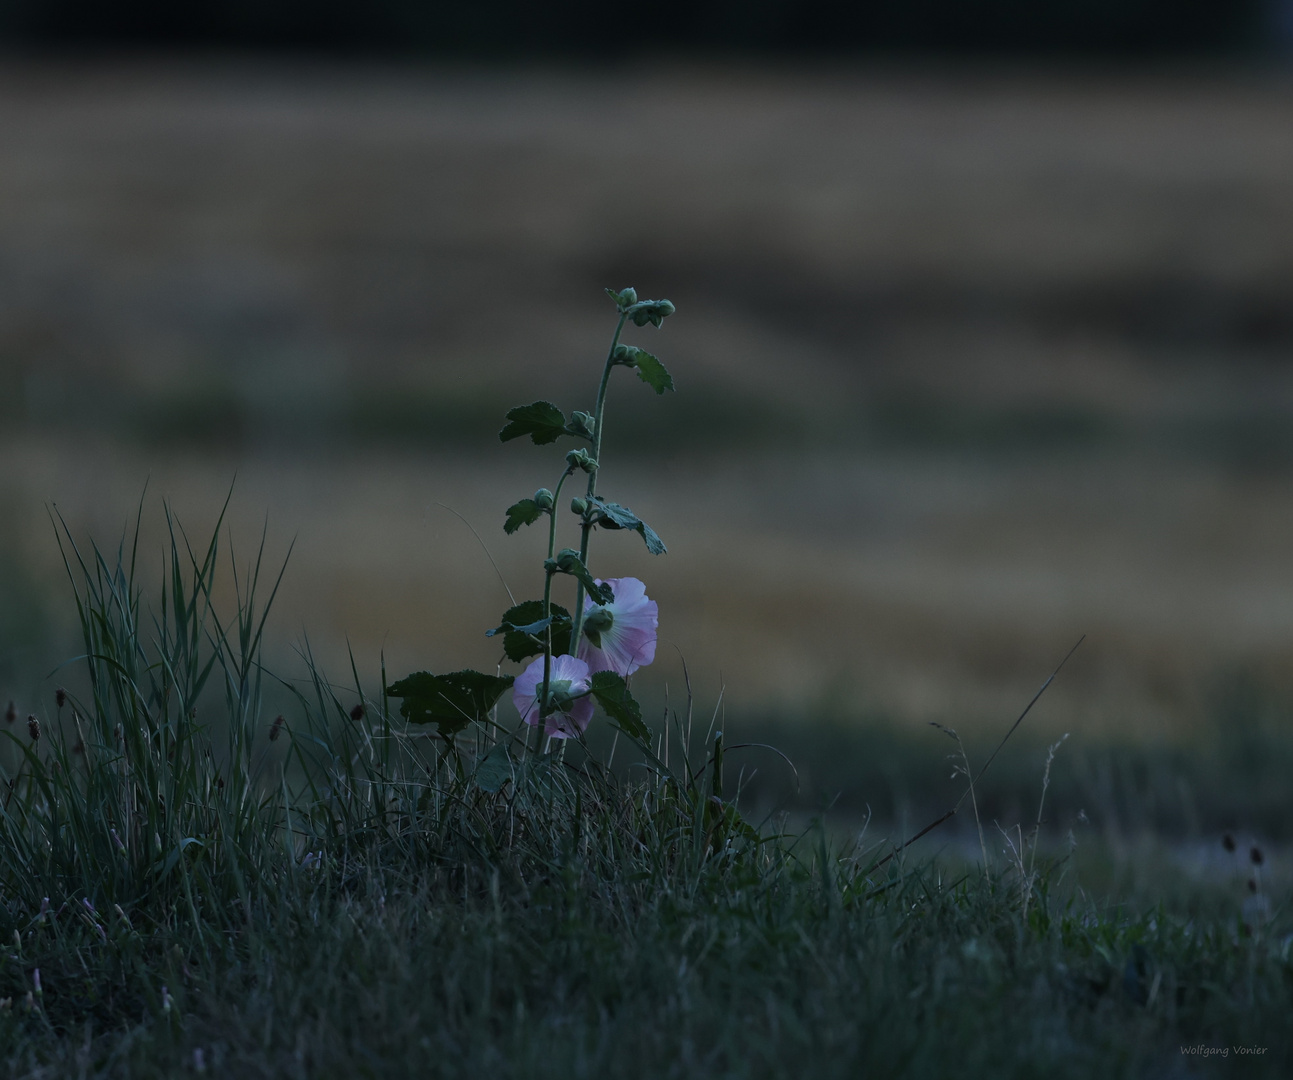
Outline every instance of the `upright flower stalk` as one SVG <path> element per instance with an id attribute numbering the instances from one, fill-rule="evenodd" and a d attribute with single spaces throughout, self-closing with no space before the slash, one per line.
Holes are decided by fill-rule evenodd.
<path id="1" fill-rule="evenodd" d="M 589 472 L 585 503 L 591 502 L 595 498 L 601 457 L 601 448 L 606 395 L 611 372 L 616 365 L 616 352 L 624 325 L 629 317 L 620 304 L 620 314 L 604 366 L 599 386 L 593 417 L 592 455 L 595 463 L 594 468 Z M 584 583 L 580 580 L 577 584 L 573 627 L 570 646 L 571 654 L 576 652 L 582 627 L 585 590 Z M 586 567 L 593 523 L 586 509 L 581 527 L 580 558 Z"/>
<path id="2" fill-rule="evenodd" d="M 638 300 L 635 289 L 606 290 L 616 305 L 617 323 L 603 367 L 592 414 L 577 410 L 568 416 L 552 402 L 540 401 L 510 409 L 498 438 L 504 442 L 526 436 L 539 447 L 569 436 L 587 444 L 567 452 L 565 467 L 553 491 L 543 488 L 508 507 L 503 528 L 509 535 L 548 516 L 543 599 L 514 604 L 487 636 L 502 636 L 506 660 L 529 664 L 519 676 L 462 671 L 439 675 L 420 671 L 387 687 L 388 696 L 402 698 L 400 713 L 412 722 L 435 723 L 446 740 L 471 723 L 489 722 L 495 705 L 509 687 L 523 724 L 536 727 L 536 752 L 547 738 L 581 737 L 598 705 L 612 724 L 645 746 L 651 735 L 627 686 L 627 677 L 654 658 L 658 607 L 646 597 L 645 585 L 636 578 L 594 579 L 587 565 L 593 529 L 637 531 L 651 554 L 664 554 L 665 546 L 653 529 L 627 508 L 598 493 L 608 385 L 614 367 L 629 367 L 658 394 L 674 389 L 672 378 L 656 356 L 620 340 L 627 324 L 660 326 L 675 310 L 670 300 Z M 578 470 L 587 474 L 586 493 L 571 500 L 570 508 L 580 521 L 579 548 L 557 548 L 557 512 L 564 483 Z M 553 601 L 553 581 L 559 574 L 575 578 L 575 605 L 572 613 Z"/>

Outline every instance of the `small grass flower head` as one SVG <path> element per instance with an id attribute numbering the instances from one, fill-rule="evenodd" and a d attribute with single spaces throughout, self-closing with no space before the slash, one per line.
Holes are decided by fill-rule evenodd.
<path id="1" fill-rule="evenodd" d="M 590 672 L 611 671 L 626 678 L 639 668 L 651 664 L 654 659 L 657 639 L 658 605 L 646 596 L 644 582 L 632 576 L 597 583 L 609 585 L 614 593 L 612 602 L 605 605 L 596 604 L 589 596 L 585 598 L 583 635 L 578 648 L 578 656 L 587 663 Z"/>
<path id="2" fill-rule="evenodd" d="M 587 695 L 590 688 L 590 672 L 588 663 L 573 656 L 563 655 L 552 657 L 549 684 L 552 708 L 546 718 L 545 735 L 557 738 L 578 737 L 587 728 L 594 711 L 593 699 Z M 513 686 L 513 701 L 525 723 L 534 727 L 539 723 L 540 709 L 538 700 L 544 678 L 544 657 L 538 656 L 517 679 Z"/>

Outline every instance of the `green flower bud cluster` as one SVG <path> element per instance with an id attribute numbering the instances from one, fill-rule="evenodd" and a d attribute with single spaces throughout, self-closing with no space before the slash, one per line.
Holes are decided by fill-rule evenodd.
<path id="1" fill-rule="evenodd" d="M 551 491 L 545 488 L 540 488 L 534 494 L 533 501 L 540 510 L 546 511 L 551 510 L 554 504 L 554 497 Z"/>
<path id="2" fill-rule="evenodd" d="M 629 317 L 634 324 L 640 327 L 650 323 L 658 328 L 664 319 L 675 312 L 675 306 L 668 300 L 638 300 L 636 290 L 630 287 L 618 292 L 610 288 L 606 289 L 607 294 L 614 300 L 620 313 Z"/>
<path id="3" fill-rule="evenodd" d="M 586 450 L 578 449 L 567 452 L 566 458 L 567 464 L 571 470 L 578 469 L 590 474 L 597 470 L 597 462 Z"/>
<path id="4" fill-rule="evenodd" d="M 574 514 L 582 516 L 588 511 L 588 501 L 581 497 L 576 497 L 571 500 L 570 509 Z"/>
<path id="5" fill-rule="evenodd" d="M 555 559 L 547 560 L 558 571 L 568 573 L 583 566 L 577 549 L 565 548 L 558 552 Z"/>
<path id="6" fill-rule="evenodd" d="M 658 301 L 643 301 L 633 305 L 626 310 L 634 324 L 640 327 L 644 326 L 649 322 L 659 329 L 664 318 L 673 314 L 676 310 L 672 302 L 666 299 Z"/>

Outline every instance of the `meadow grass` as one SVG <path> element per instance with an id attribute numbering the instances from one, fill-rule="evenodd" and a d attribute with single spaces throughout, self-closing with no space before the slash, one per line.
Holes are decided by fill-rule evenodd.
<path id="1" fill-rule="evenodd" d="M 616 761 L 571 742 L 565 752 L 536 753 L 502 721 L 453 743 L 406 724 L 352 666 L 346 686 L 335 686 L 312 664 L 303 682 L 278 681 L 260 664 L 265 613 L 276 586 L 258 555 L 235 579 L 232 616 L 217 613 L 220 529 L 195 549 L 172 519 L 161 588 L 146 590 L 133 543 L 109 554 L 62 539 L 85 644 L 81 673 L 48 714 L 6 726 L 0 829 L 0 1061 L 7 1076 L 400 1076 L 1025 1076 L 1283 1074 L 1291 1060 L 1283 1030 L 1293 996 L 1288 912 L 1117 904 L 1084 893 L 1064 855 L 1038 854 L 1027 819 L 1017 835 L 1016 858 L 985 874 L 974 855 L 938 859 L 863 837 L 845 844 L 819 823 L 793 834 L 743 818 L 721 735 L 686 708 L 669 719 L 671 747 L 615 748 Z M 1182 1052 L 1226 1046 L 1226 1059 Z"/>

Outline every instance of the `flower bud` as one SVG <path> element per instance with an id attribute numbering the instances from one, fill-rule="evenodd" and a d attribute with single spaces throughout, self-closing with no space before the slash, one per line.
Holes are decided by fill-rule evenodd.
<path id="1" fill-rule="evenodd" d="M 577 468 L 587 473 L 595 472 L 597 468 L 597 462 L 586 450 L 579 449 L 568 452 L 566 457 L 567 463 L 572 469 Z"/>
<path id="2" fill-rule="evenodd" d="M 594 436 L 594 417 L 587 412 L 576 410 L 571 415 L 569 427 L 573 431 L 591 440 Z"/>
<path id="3" fill-rule="evenodd" d="M 583 565 L 578 550 L 570 548 L 565 548 L 558 552 L 555 562 L 556 562 L 557 568 L 564 572 L 569 572 L 577 567 Z"/>
<path id="4" fill-rule="evenodd" d="M 581 497 L 576 497 L 571 500 L 570 509 L 574 514 L 582 516 L 586 513 L 588 506 L 587 500 Z"/>
<path id="5" fill-rule="evenodd" d="M 618 298 L 619 306 L 622 308 L 629 307 L 637 302 L 637 295 L 636 290 L 632 287 L 628 287 L 620 292 Z"/>
<path id="6" fill-rule="evenodd" d="M 536 505 L 542 510 L 550 510 L 554 504 L 554 497 L 551 491 L 545 488 L 540 488 L 534 493 L 533 500 Z"/>
<path id="7" fill-rule="evenodd" d="M 664 319 L 675 312 L 675 307 L 668 299 L 658 301 L 645 301 L 638 305 L 632 314 L 632 319 L 636 326 L 644 326 L 649 322 L 658 328 Z"/>

